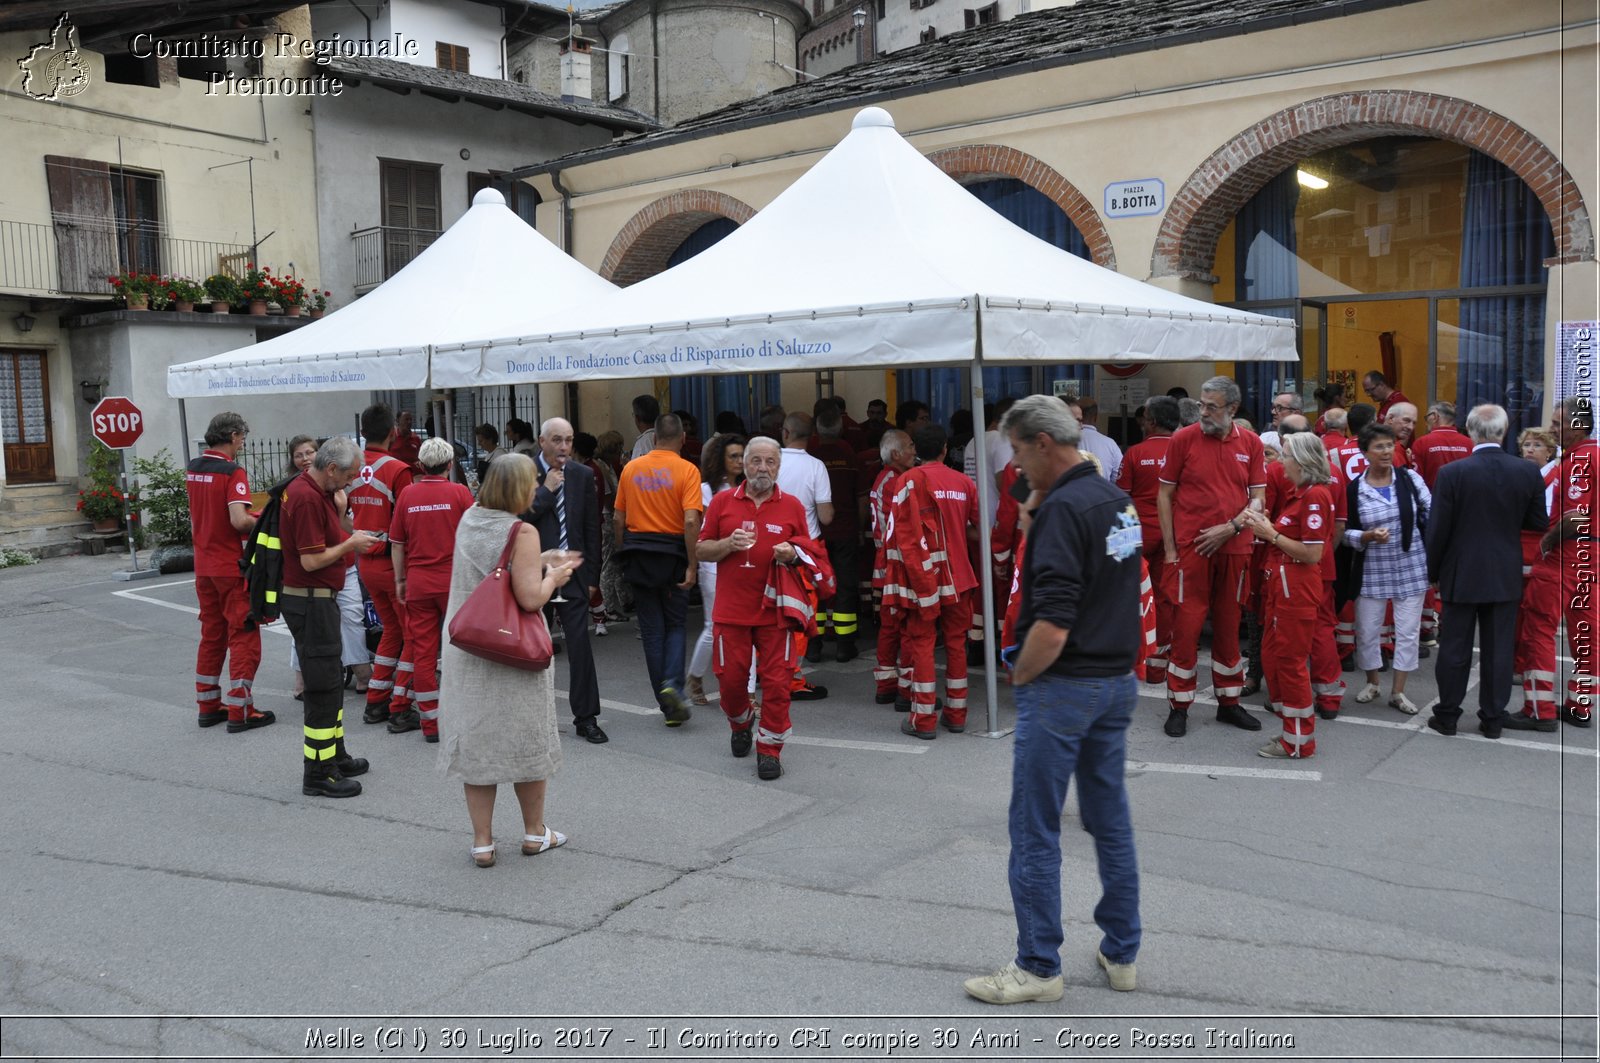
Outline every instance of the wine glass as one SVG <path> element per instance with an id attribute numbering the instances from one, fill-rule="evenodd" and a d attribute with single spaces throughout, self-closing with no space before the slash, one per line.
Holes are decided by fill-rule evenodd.
<path id="1" fill-rule="evenodd" d="M 757 524 L 754 520 L 746 520 L 741 522 L 741 529 L 752 536 L 751 544 L 745 548 L 745 560 L 740 567 L 753 569 L 755 566 L 749 562 L 750 551 L 753 547 Z"/>
<path id="2" fill-rule="evenodd" d="M 583 555 L 577 551 L 557 549 L 544 551 L 542 556 L 547 564 L 556 565 L 566 565 L 573 569 L 577 567 L 581 561 Z M 558 586 L 555 596 L 550 599 L 551 604 L 564 604 L 568 601 L 562 593 L 562 588 Z"/>

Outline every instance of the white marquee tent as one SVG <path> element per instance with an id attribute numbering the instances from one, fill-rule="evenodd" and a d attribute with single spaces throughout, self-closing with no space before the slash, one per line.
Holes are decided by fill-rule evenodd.
<path id="1" fill-rule="evenodd" d="M 225 395 L 426 388 L 431 345 L 481 336 L 557 307 L 603 301 L 618 290 L 571 258 L 511 211 L 498 191 L 486 189 L 477 193 L 469 210 L 420 255 L 371 293 L 315 322 L 267 341 L 168 369 L 168 394 L 180 398 Z"/>

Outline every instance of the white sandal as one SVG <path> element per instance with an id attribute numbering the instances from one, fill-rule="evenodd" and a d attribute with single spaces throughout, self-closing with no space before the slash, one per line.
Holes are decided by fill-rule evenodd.
<path id="1" fill-rule="evenodd" d="M 1365 704 L 1370 703 L 1378 699 L 1381 695 L 1381 690 L 1377 684 L 1367 683 L 1355 697 L 1355 702 Z"/>
<path id="2" fill-rule="evenodd" d="M 1408 715 L 1415 715 L 1419 713 L 1419 707 L 1415 704 L 1403 693 L 1397 693 L 1390 698 L 1388 704 L 1392 707 Z"/>
<path id="3" fill-rule="evenodd" d="M 482 868 L 488 868 L 494 866 L 496 859 L 496 845 L 492 843 L 486 846 L 475 846 L 470 849 L 470 853 L 475 866 Z M 482 859 L 486 855 L 488 859 Z"/>
<path id="4" fill-rule="evenodd" d="M 547 826 L 544 835 L 526 834 L 523 839 L 522 850 L 523 855 L 536 855 L 565 844 L 568 840 L 566 835 Z"/>

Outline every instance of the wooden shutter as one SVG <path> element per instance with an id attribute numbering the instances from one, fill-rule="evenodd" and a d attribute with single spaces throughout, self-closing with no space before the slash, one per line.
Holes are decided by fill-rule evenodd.
<path id="1" fill-rule="evenodd" d="M 441 69 L 446 69 L 469 74 L 469 49 L 464 46 L 455 45 L 443 42 L 436 42 L 436 66 Z"/>
<path id="2" fill-rule="evenodd" d="M 45 155 L 56 247 L 60 290 L 67 293 L 102 293 L 111 291 L 107 278 L 119 269 L 119 260 L 115 237 L 115 220 L 109 164 L 97 161 Z"/>

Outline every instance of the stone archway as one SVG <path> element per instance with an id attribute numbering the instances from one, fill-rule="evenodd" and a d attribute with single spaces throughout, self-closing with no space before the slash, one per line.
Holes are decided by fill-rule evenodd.
<path id="1" fill-rule="evenodd" d="M 693 189 L 672 193 L 649 204 L 630 219 L 616 236 L 599 269 L 600 276 L 624 287 L 666 270 L 669 258 L 688 236 L 708 222 L 724 217 L 742 225 L 756 212 L 748 205 L 723 193 L 702 189 Z"/>
<path id="2" fill-rule="evenodd" d="M 1508 118 L 1463 99 L 1404 90 L 1368 90 L 1320 97 L 1281 111 L 1242 131 L 1201 163 L 1172 198 L 1155 243 L 1151 267 L 1152 277 L 1174 276 L 1211 283 L 1218 238 L 1240 209 L 1271 179 L 1301 159 L 1327 149 L 1382 135 L 1425 135 L 1466 145 L 1505 164 L 1533 190 L 1551 220 L 1556 249 L 1552 266 L 1595 258 L 1592 224 L 1574 180 L 1556 156 L 1537 138 Z"/>
<path id="3" fill-rule="evenodd" d="M 948 175 L 958 180 L 1013 178 L 1022 181 L 1059 205 L 1085 240 L 1094 263 L 1108 269 L 1116 270 L 1115 255 L 1110 238 L 1094 205 L 1070 182 L 1056 170 L 1034 156 L 1010 147 L 994 144 L 979 144 L 940 149 L 926 157 Z"/>

